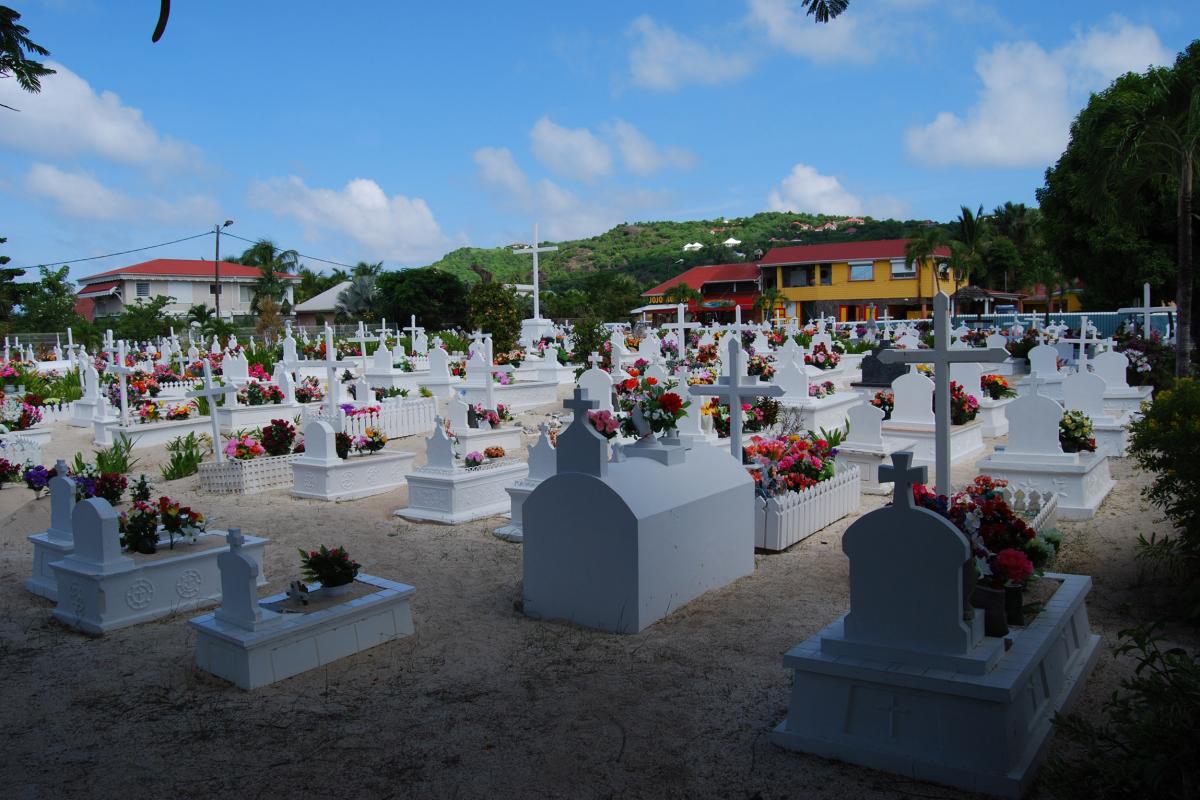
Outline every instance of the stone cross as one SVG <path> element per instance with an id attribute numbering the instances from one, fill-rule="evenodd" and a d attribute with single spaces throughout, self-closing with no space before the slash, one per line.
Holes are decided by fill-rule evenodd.
<path id="1" fill-rule="evenodd" d="M 577 472 L 603 478 L 607 476 L 608 466 L 607 441 L 588 420 L 588 412 L 597 408 L 598 402 L 589 398 L 587 390 L 577 386 L 572 397 L 564 401 L 562 406 L 573 413 L 572 423 L 558 435 L 558 445 L 556 449 L 556 467 L 558 473 Z"/>
<path id="2" fill-rule="evenodd" d="M 934 365 L 935 375 L 935 462 L 937 487 L 939 494 L 951 495 L 950 388 L 950 364 L 957 361 L 984 362 L 1000 362 L 1008 358 L 1007 350 L 989 349 L 954 350 L 950 348 L 949 323 L 949 313 L 950 301 L 945 292 L 939 292 L 934 299 L 934 344 L 931 349 L 903 351 L 892 349 L 882 350 L 878 356 L 882 363 L 930 363 Z"/>
<path id="3" fill-rule="evenodd" d="M 125 365 L 126 346 L 125 341 L 121 339 L 117 352 L 117 361 L 109 367 L 109 371 L 117 375 L 119 383 L 120 423 L 122 427 L 129 427 L 128 402 L 128 394 L 127 379 L 129 375 L 133 374 L 136 370 Z"/>
<path id="4" fill-rule="evenodd" d="M 593 351 L 587 360 L 593 369 L 600 369 L 600 366 L 603 360 L 597 351 Z"/>
<path id="5" fill-rule="evenodd" d="M 245 540 L 239 528 L 230 528 L 226 537 L 228 549 L 217 556 L 222 590 L 222 604 L 214 613 L 215 619 L 249 630 L 254 630 L 270 622 L 277 622 L 280 616 L 276 613 L 262 608 L 258 603 L 257 586 L 259 567 L 253 558 L 243 552 Z"/>
<path id="6" fill-rule="evenodd" d="M 540 253 L 557 251 L 559 247 L 555 246 L 539 247 L 538 224 L 535 222 L 533 243 L 531 247 L 513 250 L 514 254 L 532 254 L 533 259 L 532 276 L 534 306 L 533 313 L 533 319 L 540 319 L 539 258 Z"/>
<path id="7" fill-rule="evenodd" d="M 352 361 L 338 361 L 336 348 L 334 344 L 332 328 L 327 325 L 325 331 L 326 354 L 324 361 L 312 361 L 310 366 L 326 368 L 327 377 L 327 387 L 326 408 L 331 411 L 342 403 L 341 390 L 341 384 L 337 374 L 338 368 L 347 369 L 357 365 Z"/>
<path id="8" fill-rule="evenodd" d="M 739 337 L 735 335 L 729 338 L 727 349 L 728 353 L 729 374 L 718 378 L 716 384 L 710 385 L 699 384 L 689 387 L 689 393 L 693 396 L 713 396 L 728 404 L 730 409 L 730 447 L 731 453 L 738 463 L 742 463 L 744 455 L 742 444 L 742 403 L 744 399 L 751 399 L 761 396 L 780 396 L 785 392 L 780 386 L 760 383 L 757 377 L 745 376 L 742 364 L 743 354 Z"/>
<path id="9" fill-rule="evenodd" d="M 208 401 L 212 431 L 214 457 L 217 462 L 221 462 L 225 459 L 221 443 L 220 430 L 216 399 L 232 392 L 236 395 L 236 388 L 214 385 L 210 362 L 207 358 L 203 361 L 204 377 L 204 388 L 191 390 L 185 393 L 186 397 L 193 399 L 203 397 Z"/>
<path id="10" fill-rule="evenodd" d="M 1076 360 L 1076 369 L 1080 372 L 1086 372 L 1088 359 L 1087 352 L 1087 346 L 1090 344 L 1097 344 L 1102 341 L 1098 335 L 1094 338 L 1089 335 L 1089 328 L 1090 324 L 1087 316 L 1082 316 L 1080 320 L 1080 333 L 1078 337 L 1073 339 L 1069 338 L 1063 338 L 1059 341 L 1063 343 L 1074 346 L 1078 346 L 1078 356 Z"/>
<path id="11" fill-rule="evenodd" d="M 1138 313 L 1142 314 L 1143 321 L 1142 336 L 1149 339 L 1151 331 L 1151 313 L 1172 313 L 1177 310 L 1172 307 L 1151 307 L 1151 303 L 1150 284 L 1148 282 L 1143 284 L 1143 303 L 1141 307 L 1130 307 L 1118 309 L 1118 313 Z"/>
<path id="12" fill-rule="evenodd" d="M 673 324 L 666 324 L 661 327 L 667 330 L 675 330 L 678 349 L 678 355 L 681 360 L 686 356 L 687 346 L 687 330 L 700 327 L 700 324 L 695 322 L 689 323 L 685 322 L 686 304 L 679 304 L 676 306 L 677 316 L 677 321 Z"/>
<path id="13" fill-rule="evenodd" d="M 366 340 L 366 332 L 364 324 L 361 320 L 358 323 L 357 335 L 360 351 L 361 370 L 364 375 L 368 366 Z"/>

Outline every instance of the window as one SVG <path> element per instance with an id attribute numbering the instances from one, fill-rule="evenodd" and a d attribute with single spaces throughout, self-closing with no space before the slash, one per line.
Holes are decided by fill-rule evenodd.
<path id="1" fill-rule="evenodd" d="M 832 264 L 823 264 L 818 266 L 819 281 L 821 285 L 832 285 Z"/>
<path id="2" fill-rule="evenodd" d="M 913 262 L 910 266 L 906 266 L 904 259 L 893 259 L 891 262 L 891 273 L 893 278 L 916 278 L 916 262 Z"/>
<path id="3" fill-rule="evenodd" d="M 849 281 L 866 281 L 873 280 L 874 276 L 874 265 L 872 261 L 865 263 L 851 263 L 849 269 Z"/>
<path id="4" fill-rule="evenodd" d="M 807 287 L 815 285 L 814 266 L 795 266 L 785 273 L 785 279 L 787 287 Z"/>
<path id="5" fill-rule="evenodd" d="M 241 303 L 248 304 L 252 302 L 254 297 L 254 286 L 247 284 L 239 284 L 239 294 Z"/>
<path id="6" fill-rule="evenodd" d="M 137 297 L 148 297 L 150 293 L 150 282 L 137 282 L 135 285 L 135 293 Z"/>

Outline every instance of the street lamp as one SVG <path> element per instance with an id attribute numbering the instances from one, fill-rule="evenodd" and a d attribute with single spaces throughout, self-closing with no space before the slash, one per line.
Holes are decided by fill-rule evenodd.
<path id="1" fill-rule="evenodd" d="M 214 272 L 215 282 L 211 290 L 215 298 L 215 308 L 217 320 L 220 320 L 220 306 L 221 296 L 220 273 L 219 269 L 220 259 L 219 250 L 220 234 L 222 229 L 233 224 L 233 220 L 227 220 L 222 224 L 214 225 L 215 237 Z"/>

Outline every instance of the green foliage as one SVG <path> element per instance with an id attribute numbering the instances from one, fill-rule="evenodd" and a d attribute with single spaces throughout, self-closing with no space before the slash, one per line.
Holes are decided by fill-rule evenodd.
<path id="1" fill-rule="evenodd" d="M 76 300 L 74 288 L 69 278 L 69 266 L 57 268 L 39 267 L 40 280 L 25 287 L 22 292 L 20 302 L 22 311 L 19 329 L 34 331 L 62 331 L 68 327 L 79 328 L 87 324 L 74 310 Z"/>
<path id="2" fill-rule="evenodd" d="M 1181 648 L 1162 648 L 1157 624 L 1122 631 L 1115 656 L 1131 655 L 1137 660 L 1133 676 L 1121 680 L 1121 688 L 1104 703 L 1105 721 L 1096 724 L 1076 714 L 1054 718 L 1059 734 L 1077 747 L 1049 762 L 1044 780 L 1060 800 L 1123 800 L 1127 798 L 1154 798 L 1158 800 L 1193 800 L 1200 785 L 1200 660 Z"/>
<path id="3" fill-rule="evenodd" d="M 117 339 L 144 341 L 154 337 L 167 335 L 174 319 L 164 314 L 163 310 L 174 298 L 159 295 L 146 302 L 139 298 L 135 303 L 126 305 L 122 313 L 113 320 L 111 327 Z"/>
<path id="4" fill-rule="evenodd" d="M 0 255 L 0 325 L 7 323 L 12 317 L 14 308 L 19 305 L 22 292 L 25 285 L 16 282 L 16 278 L 23 276 L 26 271 L 22 269 L 10 268 L 6 266 L 12 259 L 8 256 Z M 0 244 L 6 243 L 8 238 L 0 237 Z"/>
<path id="5" fill-rule="evenodd" d="M 55 70 L 47 67 L 40 62 L 29 58 L 28 54 L 46 57 L 50 54 L 48 50 L 32 41 L 28 36 L 29 30 L 17 22 L 22 17 L 19 13 L 7 6 L 0 6 L 0 80 L 13 76 L 22 90 L 32 93 L 41 92 L 40 78 L 48 75 L 55 74 Z"/>
<path id="6" fill-rule="evenodd" d="M 604 320 L 594 315 L 586 315 L 575 322 L 573 332 L 575 344 L 574 353 L 574 361 L 579 364 L 587 365 L 589 356 L 594 352 L 604 355 L 604 343 L 608 340 L 609 334 L 607 329 L 603 325 Z"/>
<path id="7" fill-rule="evenodd" d="M 337 316 L 350 320 L 368 322 L 378 320 L 377 308 L 379 293 L 374 275 L 368 274 L 359 274 L 352 278 L 350 284 L 337 295 Z"/>
<path id="8" fill-rule="evenodd" d="M 98 470 L 102 473 L 109 473 L 128 474 L 140 460 L 131 457 L 133 442 L 126 434 L 118 434 L 110 446 L 95 451 L 95 463 Z"/>
<path id="9" fill-rule="evenodd" d="M 492 333 L 494 352 L 501 352 L 513 349 L 520 332 L 522 317 L 522 305 L 515 291 L 496 283 L 480 283 L 471 289 L 466 298 L 468 324 L 475 329 L 480 329 Z"/>
<path id="10" fill-rule="evenodd" d="M 160 468 L 164 479 L 170 481 L 180 479 L 197 473 L 199 466 L 203 460 L 204 452 L 200 441 L 194 432 L 190 432 L 186 437 L 176 437 L 167 443 L 166 448 L 169 454 L 168 462 Z"/>
<path id="11" fill-rule="evenodd" d="M 462 310 L 465 306 L 467 289 L 462 280 L 453 272 L 431 268 L 420 268 L 380 273 L 377 279 L 378 301 L 381 317 L 407 324 L 412 315 L 416 315 L 419 324 L 429 330 L 463 322 Z"/>
<path id="12" fill-rule="evenodd" d="M 681 282 L 667 289 L 663 296 L 665 303 L 673 305 L 684 304 L 694 301 L 699 301 L 703 298 L 700 292 L 686 283 Z"/>

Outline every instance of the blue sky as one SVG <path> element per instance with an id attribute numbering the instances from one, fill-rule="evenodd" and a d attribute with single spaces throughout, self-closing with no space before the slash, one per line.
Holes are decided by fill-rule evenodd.
<path id="1" fill-rule="evenodd" d="M 1066 142 L 1068 123 L 1093 92 L 1124 71 L 1167 62 L 1200 30 L 1200 4 L 1176 2 L 917 0 L 852 0 L 849 11 L 827 26 L 814 25 L 790 0 L 568 3 L 313 3 L 297 0 L 176 2 L 163 41 L 150 44 L 157 3 L 47 0 L 15 4 L 35 41 L 50 49 L 58 71 L 34 97 L 0 80 L 0 100 L 21 112 L 0 111 L 0 189 L 6 252 L 18 266 L 113 252 L 197 234 L 230 217 L 230 232 L 340 262 L 384 260 L 388 267 L 426 264 L 459 245 L 492 246 L 528 240 L 536 220 L 545 239 L 593 235 L 625 220 L 708 218 L 781 210 L 948 219 L 963 205 L 1027 202 Z M 153 257 L 210 258 L 212 236 L 152 251 L 71 266 L 75 277 Z M 223 249 L 239 251 L 245 244 L 223 239 Z"/>

